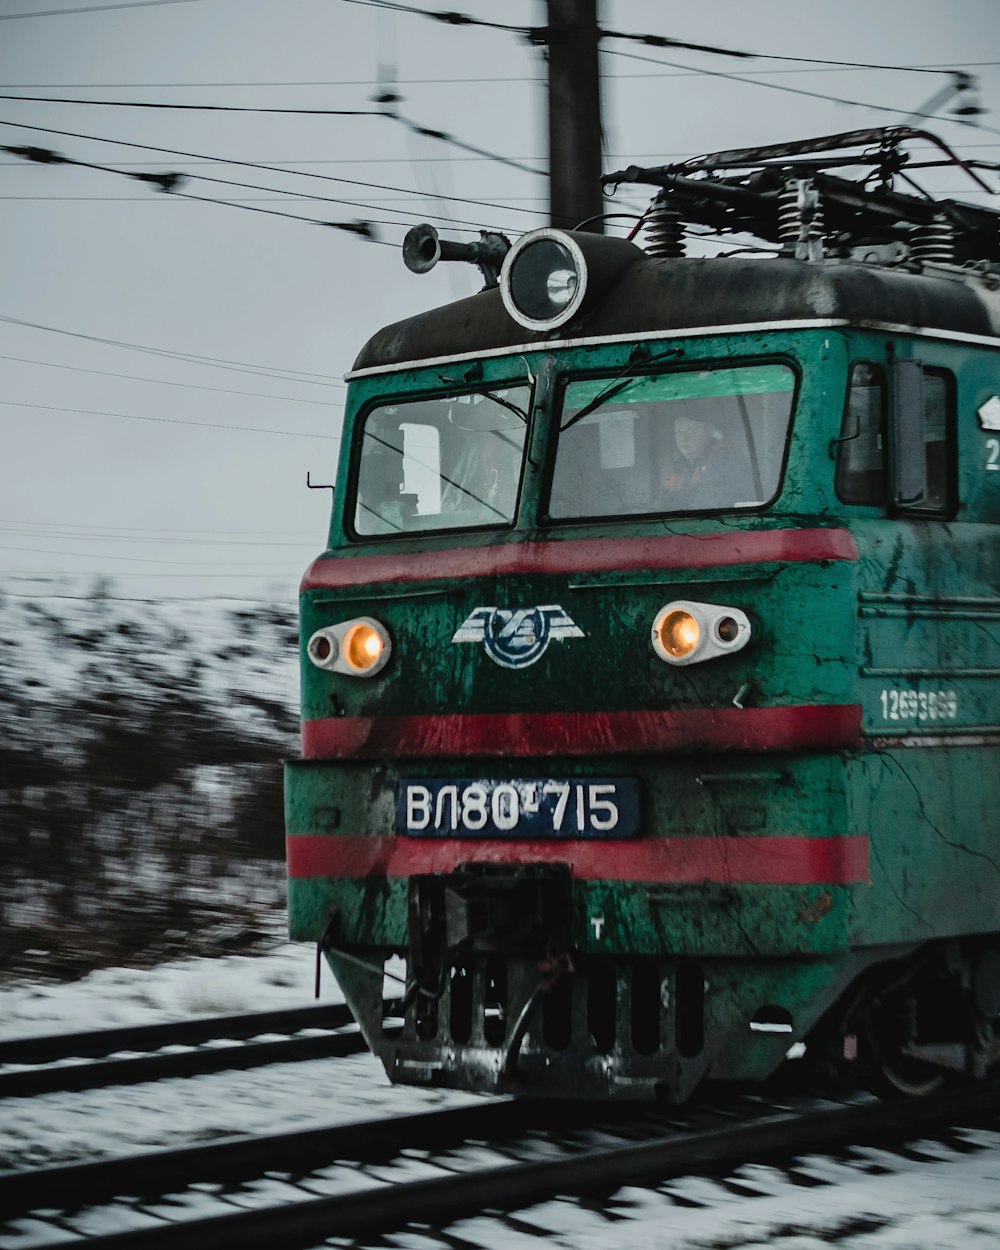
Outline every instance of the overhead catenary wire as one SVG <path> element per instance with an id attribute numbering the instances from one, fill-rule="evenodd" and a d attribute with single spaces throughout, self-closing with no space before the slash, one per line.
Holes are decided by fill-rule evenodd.
<path id="1" fill-rule="evenodd" d="M 181 110 L 185 111 L 347 117 L 380 117 L 393 121 L 422 136 L 429 137 L 494 162 L 531 174 L 547 177 L 549 171 L 531 167 L 503 155 L 495 153 L 438 129 L 423 126 L 392 109 L 384 108 L 377 110 L 342 110 L 323 108 L 248 106 L 162 102 L 106 100 L 90 100 L 78 98 L 0 94 L 1 100 L 152 110 Z"/>
<path id="2" fill-rule="evenodd" d="M 57 164 L 83 167 L 151 183 L 174 198 L 250 211 L 271 216 L 350 232 L 369 242 L 395 247 L 396 243 L 378 238 L 373 229 L 376 224 L 395 225 L 402 224 L 392 221 L 373 221 L 337 222 L 264 208 L 248 203 L 221 199 L 177 190 L 177 185 L 185 178 L 193 178 L 219 184 L 270 191 L 277 189 L 199 174 L 192 175 L 136 173 L 64 156 L 47 149 L 29 148 L 0 145 L 0 149 L 45 164 Z M 280 193 L 292 197 L 344 204 L 355 202 L 289 191 Z M 525 208 L 508 203 L 505 207 L 510 211 L 546 216 L 544 211 Z M 461 230 L 460 220 L 428 214 Z M 994 195 L 993 189 L 981 183 L 984 193 Z M 470 229 L 482 230 L 483 226 L 478 223 Z M 406 211 L 388 208 L 390 212 L 402 213 Z M 457 197 L 443 196 L 449 200 Z M 972 172 L 963 162 L 963 167 Z"/>
<path id="3" fill-rule="evenodd" d="M 257 535 L 278 533 L 272 529 L 260 530 L 239 529 L 235 530 L 212 530 L 201 527 L 194 529 L 168 529 L 158 526 L 154 527 L 101 525 L 100 529 L 126 532 L 132 534 L 142 534 L 146 533 L 158 535 L 175 534 Z M 59 520 L 35 521 L 29 519 L 4 517 L 0 519 L 0 525 L 25 525 L 49 527 L 58 527 L 62 529 L 86 529 L 95 527 L 86 523 Z M 311 538 L 315 537 L 314 531 L 279 531 L 286 536 L 296 535 L 300 537 Z"/>
<path id="4" fill-rule="evenodd" d="M 641 43 L 647 46 L 682 49 L 744 59 L 772 59 L 807 64 L 857 69 L 902 70 L 910 72 L 947 74 L 952 70 L 938 66 L 911 66 L 905 67 L 876 63 L 807 57 L 728 48 L 717 45 L 697 43 L 655 33 L 618 31 L 600 27 L 597 33 L 599 39 L 614 39 Z M 341 2 L 414 15 L 455 26 L 472 26 L 499 30 L 520 35 L 536 45 L 547 45 L 549 32 L 547 28 L 506 24 L 456 12 L 428 9 L 402 3 L 398 0 L 341 0 Z"/>
<path id="5" fill-rule="evenodd" d="M 50 149 L 34 146 L 0 145 L 0 149 L 29 161 L 50 166 L 74 166 L 117 175 L 151 184 L 163 192 L 182 198 L 245 209 L 355 233 L 369 241 L 379 242 L 370 221 L 339 222 L 305 217 L 276 210 L 253 208 L 249 205 L 194 195 L 176 190 L 180 183 L 192 178 L 215 182 L 228 182 L 203 175 L 184 175 L 174 172 L 153 173 L 128 171 L 67 156 Z M 299 196 L 298 192 L 290 192 L 290 196 Z M 274 188 L 256 188 L 266 190 Z"/>
<path id="6" fill-rule="evenodd" d="M 255 565 L 246 572 L 193 572 L 174 573 L 115 570 L 112 575 L 106 570 L 100 572 L 74 569 L 70 570 L 60 569 L 49 570 L 43 575 L 29 573 L 24 570 L 6 570 L 4 575 L 32 582 L 46 581 L 50 578 L 85 578 L 101 580 L 122 577 L 149 579 L 156 578 L 195 578 L 210 577 L 214 580 L 229 578 L 260 580 L 254 574 L 261 569 L 280 569 L 292 576 L 297 575 L 285 564 Z M 270 600 L 234 595 L 226 597 L 239 601 L 271 603 Z M 202 597 L 193 598 L 189 596 L 168 596 L 174 601 L 205 601 Z M 69 556 L 86 555 L 90 558 L 103 559 L 100 555 L 92 556 L 88 553 L 49 552 Z M 148 602 L 148 598 L 133 596 L 129 601 Z M 272 573 L 268 577 L 277 580 L 279 575 Z M 53 598 L 70 596 L 51 595 Z"/>
<path id="7" fill-rule="evenodd" d="M 182 566 L 187 567 L 189 561 L 164 559 L 152 557 L 115 555 L 105 553 L 85 552 L 73 552 L 41 548 L 0 545 L 0 550 L 76 557 L 82 555 L 89 559 L 109 560 L 135 563 Z M 255 561 L 246 565 L 246 572 L 240 576 L 252 575 L 264 568 L 281 569 L 288 568 L 287 564 L 281 563 L 262 564 Z M 193 568 L 219 567 L 231 568 L 233 563 L 232 558 L 224 561 L 201 561 L 193 562 Z"/>
<path id="8" fill-rule="evenodd" d="M 294 221 L 351 232 L 366 242 L 395 247 L 394 243 L 379 238 L 375 233 L 373 227 L 375 223 L 367 220 L 354 223 L 333 222 L 272 209 L 266 209 L 255 205 L 205 196 L 201 196 L 187 192 L 170 190 L 171 197 L 249 211 Z"/>
<path id="9" fill-rule="evenodd" d="M 0 399 L 0 405 L 33 410 L 79 414 L 134 421 L 161 424 L 179 425 L 198 428 L 315 439 L 340 441 L 342 436 L 318 432 L 314 433 L 284 429 L 245 426 L 189 420 L 183 418 L 163 417 L 77 408 Z"/>
<path id="10" fill-rule="evenodd" d="M 841 60 L 762 52 L 725 49 L 708 45 L 698 45 L 659 35 L 613 31 L 602 28 L 599 32 L 599 38 L 637 42 L 650 47 L 675 47 L 744 58 L 778 60 L 830 68 L 940 74 L 947 75 L 953 73 L 951 69 L 938 66 L 902 66 L 877 63 Z"/>
<path id="11" fill-rule="evenodd" d="M 383 201 L 377 208 L 370 202 L 360 202 L 337 197 L 330 197 L 309 193 L 275 188 L 207 175 L 193 174 L 184 176 L 219 185 L 251 190 L 277 192 L 284 197 L 310 201 L 330 203 L 376 211 L 387 211 L 407 215 L 407 209 L 396 209 L 389 207 Z M 456 226 L 464 225 L 477 229 L 483 229 L 483 223 L 450 217 L 435 213 L 433 215 L 437 221 Z M 495 206 L 510 211 L 535 213 L 535 210 L 517 208 L 509 204 L 501 205 Z M 103 169 L 107 172 L 121 173 L 126 172 L 126 176 L 132 176 L 125 171 L 104 167 L 91 166 Z M 393 222 L 373 222 L 369 224 L 401 224 Z M 87 166 L 87 162 L 71 162 Z"/>
<path id="12" fill-rule="evenodd" d="M 95 203 L 109 202 L 118 203 L 140 203 L 145 204 L 162 203 L 170 197 L 151 197 L 142 195 L 6 194 L 0 193 L 0 200 L 11 201 Z M 271 195 L 230 197 L 230 203 L 289 203 L 287 194 L 280 193 Z M 520 205 L 528 203 L 545 203 L 544 196 L 510 196 L 505 201 L 509 211 L 522 212 Z M 380 201 L 381 211 L 398 212 L 412 222 L 414 205 L 407 201 L 408 210 L 398 210 L 389 206 L 391 201 Z M 370 224 L 396 226 L 406 225 L 408 221 L 372 218 Z M 459 228 L 457 223 L 464 219 L 456 219 L 433 213 L 434 220 Z M 323 203 L 326 197 L 305 195 L 303 199 Z M 424 198 L 431 203 L 435 198 L 435 192 L 427 191 Z M 486 227 L 478 221 L 473 229 L 480 231 Z M 980 162 L 971 162 L 976 165 L 992 168 L 991 164 Z M 509 232 L 511 228 L 506 226 L 503 232 Z"/>
<path id="13" fill-rule="evenodd" d="M 64 9 L 44 10 L 0 15 L 0 21 L 22 19 L 69 16 L 114 10 L 137 9 L 192 3 L 200 3 L 204 0 L 119 0 L 121 2 Z"/>
<path id="14" fill-rule="evenodd" d="M 1000 135 L 1000 129 L 988 126 L 976 120 L 930 113 L 914 113 L 912 109 L 900 108 L 831 95 L 771 82 L 762 81 L 726 71 L 697 68 L 640 54 L 602 48 L 602 55 L 619 57 L 670 66 L 678 69 L 691 70 L 697 74 L 729 80 L 829 102 L 908 116 L 948 122 L 959 125 L 967 126 Z"/>
<path id="15" fill-rule="evenodd" d="M 277 114 L 349 117 L 386 117 L 385 110 L 371 110 L 289 107 L 197 104 L 174 102 L 128 101 L 114 100 L 93 100 L 65 97 L 0 94 L 1 100 L 66 104 L 70 105 L 176 111 L 252 113 L 257 114 Z"/>
<path id="16" fill-rule="evenodd" d="M 600 49 L 606 54 L 668 66 L 674 69 L 769 87 L 812 98 L 899 114 L 974 126 L 1000 135 L 1000 130 L 960 117 L 946 117 L 931 113 L 914 113 L 910 110 L 859 101 L 757 80 L 726 72 L 699 68 L 612 49 Z M 361 4 L 415 14 L 455 25 L 482 26 L 519 33 L 538 45 L 547 45 L 547 28 L 517 27 L 476 19 L 464 14 L 423 9 L 389 0 L 342 0 L 342 2 Z M 671 47 L 752 59 L 760 54 L 711 45 L 695 44 L 665 36 L 611 31 L 602 28 L 598 30 L 598 39 L 617 38 L 640 42 L 650 46 Z M 838 65 L 845 67 L 884 70 L 896 67 L 864 62 L 838 62 L 828 59 L 797 57 L 783 57 L 777 54 L 763 54 L 771 59 L 782 59 L 827 66 Z M 952 70 L 941 67 L 926 67 L 915 72 L 951 74 Z"/>
<path id="17" fill-rule="evenodd" d="M 310 80 L 174 81 L 113 82 L 0 83 L 6 91 L 50 90 L 106 90 L 282 88 L 297 87 L 354 87 L 371 88 L 371 78 L 358 79 Z M 892 72 L 925 72 L 952 73 L 956 70 L 986 68 L 1000 65 L 999 61 L 954 61 L 929 65 L 875 65 L 859 62 L 817 61 L 806 58 L 787 57 L 776 54 L 757 54 L 759 59 L 802 61 L 821 68 L 806 69 L 745 69 L 743 73 L 756 76 L 772 76 L 822 72 L 829 73 L 876 69 Z M 428 85 L 463 85 L 493 83 L 544 83 L 548 80 L 542 75 L 478 75 L 473 77 L 394 78 L 395 86 Z M 700 71 L 692 70 L 666 74 L 661 77 L 695 76 Z M 607 75 L 612 78 L 641 78 L 653 76 L 645 74 Z"/>
<path id="18" fill-rule="evenodd" d="M 256 155 L 256 154 L 252 149 L 248 148 L 244 149 L 248 155 Z M 28 110 L 23 110 L 18 109 L 17 111 L 20 115 L 22 113 L 30 115 L 30 111 Z M 70 3 L 73 1 L 71 0 L 62 0 L 62 2 L 66 3 Z M 356 129 L 359 130 L 362 128 L 359 126 L 357 127 L 352 127 L 352 129 Z M 123 124 L 119 129 L 124 130 L 125 128 Z M 388 176 L 395 176 L 391 171 Z M 115 127 L 112 123 L 111 129 L 115 129 Z M 225 145 L 228 146 L 233 147 L 236 145 Z M 154 135 L 149 137 L 158 137 Z M 245 414 L 241 414 L 245 417 L 247 415 Z M 169 574 L 168 574 L 165 576 L 173 576 Z M 483 35 L 483 39 L 487 38 Z M 623 61 L 621 64 L 625 64 Z M 279 145 L 273 145 L 276 147 Z M 69 182 L 69 179 L 65 180 Z M 651 66 L 650 68 L 655 68 Z M 425 32 L 420 32 L 423 33 L 427 33 Z M 696 71 L 691 71 L 694 72 L 698 72 Z M 111 406 L 115 406 L 113 405 L 108 405 Z M 447 4 L 448 0 L 446 0 Z M 685 71 L 683 72 L 687 72 L 689 71 Z M 41 110 L 39 110 L 40 114 Z M 526 146 L 528 145 L 523 145 Z M 370 171 L 373 172 L 375 171 Z M 405 174 L 404 177 L 405 179 Z"/>
<path id="19" fill-rule="evenodd" d="M 182 103 L 91 100 L 62 97 L 33 97 L 20 95 L 0 94 L 0 99 L 96 106 L 127 108 L 315 115 L 320 116 L 383 116 L 420 135 L 432 138 L 483 158 L 534 175 L 549 177 L 549 171 L 527 165 L 513 158 L 489 151 L 441 130 L 423 126 L 390 109 L 370 111 L 189 104 Z M 1000 134 L 1000 130 L 958 117 L 950 117 L 932 113 L 915 113 L 911 110 L 850 99 L 730 73 L 689 66 L 611 49 L 601 49 L 606 54 L 666 66 L 694 76 L 712 76 L 846 105 L 972 126 Z M 49 133 L 60 133 L 39 127 L 32 128 Z M 952 73 L 948 71 L 921 70 L 925 72 Z M 865 68 L 888 68 L 883 66 L 865 66 Z"/>
<path id="20" fill-rule="evenodd" d="M 378 237 L 373 228 L 377 225 L 398 226 L 404 224 L 392 219 L 367 219 L 344 222 L 308 217 L 304 215 L 254 207 L 245 201 L 228 200 L 217 197 L 201 196 L 177 189 L 187 180 L 198 180 L 220 185 L 275 192 L 279 201 L 286 202 L 290 198 L 357 206 L 372 209 L 373 205 L 292 190 L 284 191 L 274 188 L 201 174 L 182 175 L 175 172 L 139 173 L 73 158 L 49 149 L 32 146 L 0 145 L 0 150 L 19 156 L 25 160 L 44 165 L 78 167 L 121 176 L 150 184 L 174 199 L 184 199 L 252 211 L 309 224 L 333 228 L 355 234 L 367 241 L 395 247 L 396 245 Z M 483 229 L 482 223 L 431 214 L 438 221 L 460 229 L 464 225 L 477 232 Z M 383 206 L 383 210 L 411 217 L 409 210 Z M 507 205 L 508 211 L 533 213 L 542 211 Z"/>
<path id="21" fill-rule="evenodd" d="M 122 576 L 124 571 L 116 570 L 113 574 L 60 570 L 49 571 L 41 575 L 28 574 L 21 570 L 5 569 L 0 572 L 20 583 L 41 583 L 48 588 L 41 595 L 37 590 L 27 593 L 11 590 L 6 586 L 4 592 L 7 597 L 17 599 L 29 599 L 63 600 L 92 603 L 98 596 L 100 600 L 121 603 L 149 603 L 154 601 L 147 596 L 110 594 L 102 587 L 99 596 L 92 591 L 87 594 L 71 594 L 48 587 L 51 579 L 77 579 L 90 578 L 114 584 L 114 578 Z M 253 603 L 274 606 L 274 599 L 230 593 L 223 595 L 169 595 L 170 602 L 211 603 L 222 600 L 228 603 Z M 184 574 L 167 573 L 138 574 L 148 577 L 178 577 Z M 246 576 L 243 574 L 220 574 L 219 576 Z"/>
<path id="22" fill-rule="evenodd" d="M 138 173 L 81 160 L 41 148 L 0 145 L 0 151 L 5 151 L 42 164 L 80 167 L 118 175 L 152 184 L 174 199 L 180 199 L 255 212 L 271 216 L 350 232 L 368 241 L 394 247 L 394 243 L 378 238 L 373 229 L 375 225 L 397 225 L 406 224 L 391 220 L 357 220 L 353 222 L 336 222 L 273 209 L 262 208 L 243 199 L 238 201 L 198 195 L 177 189 L 187 179 L 203 180 L 213 183 L 274 192 L 270 199 L 284 202 L 288 196 L 315 202 L 358 203 L 293 191 L 282 192 L 277 189 L 199 174 L 183 175 L 172 172 L 156 173 Z M 0 199 L 130 201 L 133 197 L 0 196 Z M 964 162 L 955 157 L 956 161 L 981 185 L 980 194 L 997 194 L 973 173 L 973 168 L 998 169 L 998 164 L 989 162 Z M 507 206 L 509 211 L 544 215 L 543 211 L 521 207 L 509 200 Z M 463 232 L 460 220 L 429 213 L 438 221 L 447 223 Z M 384 210 L 405 215 L 406 210 L 389 207 Z M 481 232 L 484 227 L 477 222 L 471 229 Z M 510 227 L 490 227 L 510 233 Z"/>
<path id="23" fill-rule="evenodd" d="M 342 2 L 396 12 L 401 12 L 421 16 L 456 26 L 475 26 L 500 30 L 526 36 L 533 28 L 475 18 L 461 13 L 424 9 L 401 3 L 396 0 L 342 0 Z"/>
<path id="24" fill-rule="evenodd" d="M 447 161 L 458 163 L 487 163 L 493 158 L 486 156 L 476 156 L 456 157 L 448 155 L 429 157 L 417 157 L 412 161 L 405 157 L 351 157 L 305 160 L 274 160 L 269 164 L 260 160 L 259 165 L 271 167 L 278 164 L 307 166 L 312 165 L 408 165 L 416 163 L 437 164 Z M 231 163 L 222 158 L 202 160 L 175 160 L 170 163 L 177 167 L 196 167 L 224 165 Z M 152 167 L 163 162 L 147 160 L 142 161 L 121 159 L 117 161 L 118 166 Z M 23 168 L 23 161 L 0 161 L 0 168 Z M 528 160 L 542 160 L 537 155 L 519 159 Z M 278 172 L 301 172 L 285 169 Z M 421 194 L 418 190 L 408 194 Z"/>
<path id="25" fill-rule="evenodd" d="M 231 81 L 144 82 L 60 83 L 0 83 L 5 90 L 136 90 L 190 88 L 218 88 L 222 89 L 308 87 L 359 87 L 371 89 L 371 78 L 359 79 L 317 80 L 253 80 Z M 442 77 L 393 79 L 396 85 L 449 85 L 498 82 L 508 83 L 521 82 L 546 82 L 545 77 L 537 75 L 508 75 L 455 78 Z M 977 62 L 970 65 L 987 64 Z"/>
<path id="26" fill-rule="evenodd" d="M 187 157 L 236 167 L 261 169 L 267 172 L 321 180 L 385 191 L 392 191 L 423 197 L 424 193 L 416 189 L 349 178 L 306 170 L 298 170 L 257 162 L 211 156 L 200 153 L 110 138 L 88 134 L 0 119 L 0 125 L 42 133 L 80 139 L 122 147 L 127 147 L 169 155 Z M 504 210 L 508 206 L 491 201 L 452 195 L 437 197 L 454 202 Z"/>
<path id="27" fill-rule="evenodd" d="M 441 131 L 423 127 L 390 110 L 342 110 L 194 104 L 162 102 L 110 101 L 0 95 L 4 99 L 150 109 L 175 109 L 352 116 L 385 116 L 422 134 L 531 173 L 546 173 L 484 150 Z M 952 70 L 936 66 L 892 66 L 880 63 L 835 60 L 769 53 L 759 53 L 695 43 L 657 34 L 616 31 L 601 29 L 598 36 L 636 42 L 655 47 L 671 47 L 744 58 L 761 57 L 829 67 L 950 74 Z M 455 25 L 487 27 L 525 35 L 540 43 L 546 42 L 547 30 L 488 21 L 451 11 L 427 10 L 389 0 L 341 0 L 387 10 L 414 14 Z M 605 53 L 665 66 L 692 75 L 704 74 L 753 84 L 755 79 L 719 71 L 702 69 L 605 48 Z M 770 83 L 757 83 L 764 86 L 838 103 L 914 116 L 906 110 Z M 969 125 L 979 124 L 928 113 L 917 116 Z"/>
<path id="28" fill-rule="evenodd" d="M 393 111 L 388 111 L 385 115 L 403 125 L 418 135 L 436 140 L 470 153 L 528 174 L 549 178 L 550 174 L 548 170 L 530 166 L 509 157 L 496 154 L 440 130 L 420 125 Z"/>
<path id="29" fill-rule="evenodd" d="M 330 158 L 299 161 L 276 158 L 269 164 L 330 165 L 391 165 L 481 163 L 492 158 L 474 156 L 458 157 L 445 155 L 430 157 L 397 157 Z M 655 152 L 606 153 L 606 159 L 621 161 L 655 160 L 659 162 L 670 162 L 682 160 L 702 154 L 696 151 L 666 152 L 659 150 Z M 194 166 L 226 164 L 221 158 L 201 161 L 173 161 L 173 165 L 184 168 Z M 994 149 L 1000 147 L 1000 140 L 980 143 L 963 142 L 962 147 L 967 150 L 982 149 Z M 117 166 L 153 167 L 161 162 L 118 160 Z M 23 160 L 0 161 L 0 168 L 27 169 Z M 545 158 L 535 155 L 514 158 L 526 161 L 537 161 Z M 374 197 L 370 202 L 380 204 L 385 202 Z M 501 200 L 497 204 L 507 208 L 507 200 Z M 316 195 L 307 198 L 322 199 Z M 423 194 L 417 191 L 408 194 Z M 337 202 L 354 203 L 346 200 Z"/>
<path id="30" fill-rule="evenodd" d="M 0 353 L 0 360 L 22 363 L 42 367 L 83 373 L 153 384 L 200 390 L 216 393 L 258 398 L 287 403 L 305 404 L 328 407 L 333 406 L 337 401 L 299 398 L 256 392 L 249 392 L 137 375 L 131 375 L 113 371 L 95 369 L 48 361 L 42 361 Z M 333 386 L 340 386 L 346 389 L 346 384 L 329 383 Z"/>
<path id="31" fill-rule="evenodd" d="M 0 322 L 57 334 L 65 336 L 176 360 L 184 363 L 200 365 L 259 376 L 273 377 L 283 381 L 321 386 L 344 385 L 339 379 L 330 375 L 266 366 L 256 366 L 246 362 L 236 361 L 129 342 L 44 324 L 0 313 Z"/>
<path id="32" fill-rule="evenodd" d="M 151 535 L 141 537 L 135 536 L 109 535 L 101 532 L 98 526 L 93 531 L 78 534 L 54 528 L 41 534 L 37 531 L 0 526 L 0 535 L 29 536 L 45 539 L 59 538 L 74 541 L 93 541 L 138 544 L 156 543 L 161 545 L 196 546 L 203 545 L 224 547 L 229 546 L 276 547 L 299 549 L 310 543 L 308 537 L 296 542 L 267 539 L 243 539 L 173 538 Z"/>
<path id="33" fill-rule="evenodd" d="M 479 27 L 493 29 L 519 35 L 536 46 L 548 46 L 550 30 L 546 27 L 515 25 L 482 19 L 453 11 L 427 9 L 401 3 L 397 0 L 340 0 L 345 3 L 419 16 L 454 26 Z M 656 35 L 625 34 L 599 29 L 598 38 L 620 38 L 645 42 L 655 42 L 656 46 L 666 46 L 741 58 L 752 58 L 757 54 L 746 51 L 729 49 Z"/>

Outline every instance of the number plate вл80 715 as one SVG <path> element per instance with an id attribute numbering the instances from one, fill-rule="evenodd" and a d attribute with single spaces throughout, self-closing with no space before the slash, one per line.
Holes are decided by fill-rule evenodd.
<path id="1" fill-rule="evenodd" d="M 559 838 L 625 838 L 637 836 L 639 821 L 639 782 L 636 778 L 608 777 L 568 779 L 538 778 L 502 780 L 490 779 L 465 780 L 447 779 L 401 780 L 396 787 L 396 832 L 413 837 L 456 837 L 544 839 Z"/>

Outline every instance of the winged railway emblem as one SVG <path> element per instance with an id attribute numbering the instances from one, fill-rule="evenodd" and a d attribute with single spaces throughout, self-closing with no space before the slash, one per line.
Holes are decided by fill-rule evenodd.
<path id="1" fill-rule="evenodd" d="M 560 605 L 543 605 L 534 607 L 513 609 L 481 606 L 475 609 L 454 634 L 452 643 L 482 643 L 489 657 L 500 666 L 510 669 L 524 668 L 536 662 L 547 649 L 550 642 L 586 636 Z"/>

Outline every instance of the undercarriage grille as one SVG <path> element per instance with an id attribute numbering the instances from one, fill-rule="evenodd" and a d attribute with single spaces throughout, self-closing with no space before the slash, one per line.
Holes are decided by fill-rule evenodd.
<path id="1" fill-rule="evenodd" d="M 496 952 L 469 952 L 446 967 L 437 990 L 411 992 L 401 1033 L 384 1030 L 380 1051 L 395 1079 L 419 1083 L 531 1093 L 536 1081 L 545 1092 L 585 1097 L 603 1095 L 610 1086 L 636 1085 L 636 1093 L 654 1094 L 660 1085 L 670 1089 L 696 1082 L 703 1068 L 704 980 L 699 964 L 684 962 L 668 966 L 656 960 L 569 959 L 553 975 L 550 961 Z"/>

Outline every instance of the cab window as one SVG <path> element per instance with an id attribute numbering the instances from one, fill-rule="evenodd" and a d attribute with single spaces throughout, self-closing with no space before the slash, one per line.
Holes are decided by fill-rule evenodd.
<path id="1" fill-rule="evenodd" d="M 404 400 L 370 408 L 361 425 L 360 450 L 353 481 L 353 529 L 358 537 L 385 537 L 408 532 L 480 527 L 506 527 L 513 522 L 522 469 L 530 388 L 516 386 L 497 390 Z"/>
<path id="2" fill-rule="evenodd" d="M 629 375 L 594 376 L 567 381 L 562 392 L 556 448 L 548 502 L 548 518 L 559 521 L 609 516 L 758 509 L 772 502 L 779 492 L 794 402 L 796 376 L 791 368 L 778 362 Z"/>
<path id="3" fill-rule="evenodd" d="M 884 372 L 879 365 L 867 362 L 857 362 L 852 367 L 838 450 L 835 485 L 838 497 L 845 503 L 881 505 L 886 499 L 885 429 L 886 403 L 886 385 Z"/>
<path id="4" fill-rule="evenodd" d="M 838 498 L 845 503 L 882 507 L 891 504 L 896 513 L 935 516 L 950 515 L 955 505 L 955 390 L 953 374 L 945 370 L 927 367 L 914 360 L 896 360 L 892 374 L 893 401 L 890 424 L 890 389 L 885 370 L 873 362 L 856 362 L 852 367 L 837 454 L 835 485 Z"/>

